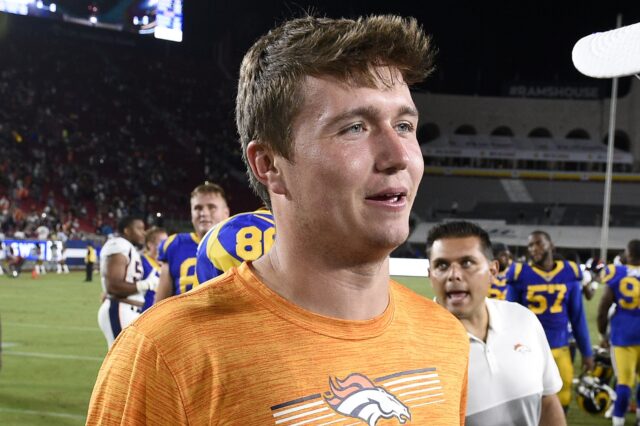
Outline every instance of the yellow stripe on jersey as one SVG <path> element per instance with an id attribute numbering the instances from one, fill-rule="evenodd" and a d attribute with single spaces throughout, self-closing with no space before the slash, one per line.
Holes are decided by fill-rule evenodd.
<path id="1" fill-rule="evenodd" d="M 523 264 L 518 262 L 515 264 L 514 279 L 516 280 L 518 279 L 521 272 L 522 272 Z"/>
<path id="2" fill-rule="evenodd" d="M 166 253 L 168 249 L 168 248 L 176 238 L 177 236 L 177 234 L 172 234 L 174 235 L 169 236 L 164 244 L 164 252 Z"/>
<path id="3" fill-rule="evenodd" d="M 196 244 L 197 245 L 199 244 L 201 239 L 200 238 L 196 233 L 192 232 L 190 235 L 192 239 Z"/>
<path id="4" fill-rule="evenodd" d="M 548 272 L 544 271 L 545 270 L 540 269 L 533 265 L 530 265 L 533 270 L 539 275 L 544 278 L 547 282 L 551 281 L 563 268 L 564 266 L 564 262 L 560 261 L 556 261 L 554 269 Z"/>
<path id="5" fill-rule="evenodd" d="M 161 268 L 160 264 L 157 262 L 158 261 L 147 254 L 145 252 L 143 255 L 154 269 L 160 270 Z"/>
<path id="6" fill-rule="evenodd" d="M 259 208 L 253 212 L 254 216 L 259 218 L 273 225 L 275 225 L 275 221 L 273 220 L 271 211 L 265 208 Z M 262 215 L 265 214 L 271 216 L 271 217 L 265 216 Z"/>
<path id="7" fill-rule="evenodd" d="M 220 231 L 231 218 L 230 217 L 217 225 L 212 232 L 207 242 L 206 252 L 208 258 L 213 264 L 215 268 L 221 271 L 226 271 L 233 267 L 239 266 L 242 262 L 227 254 L 226 250 L 222 245 L 218 238 L 218 235 Z"/>
<path id="8" fill-rule="evenodd" d="M 268 217 L 260 215 L 257 211 L 254 217 L 257 217 L 273 225 L 275 225 L 275 221 L 272 219 Z"/>
<path id="9" fill-rule="evenodd" d="M 574 273 L 577 281 L 580 277 L 580 271 L 578 266 L 575 262 L 571 261 L 568 262 Z"/>
<path id="10" fill-rule="evenodd" d="M 213 245 L 212 249 L 213 257 L 209 257 L 215 268 L 221 271 L 227 271 L 233 267 L 237 267 L 243 262 L 230 255 L 226 254 L 226 250 L 218 240 L 216 240 L 216 244 Z M 222 253 L 218 256 L 217 253 Z M 256 260 L 254 259 L 247 259 L 250 260 Z"/>

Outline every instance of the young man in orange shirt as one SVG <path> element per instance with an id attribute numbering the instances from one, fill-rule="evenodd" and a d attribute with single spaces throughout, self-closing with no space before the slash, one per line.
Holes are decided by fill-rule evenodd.
<path id="1" fill-rule="evenodd" d="M 88 424 L 231 424 L 256 425 L 385 424 L 445 425 L 464 424 L 469 341 L 461 324 L 443 308 L 389 279 L 388 254 L 408 237 L 410 210 L 423 173 L 423 159 L 416 137 L 418 114 L 407 86 L 425 79 L 432 67 L 430 40 L 414 20 L 391 16 L 373 16 L 356 20 L 307 17 L 289 21 L 260 38 L 246 54 L 241 67 L 236 112 L 237 124 L 252 186 L 272 211 L 278 233 L 271 250 L 258 260 L 242 264 L 195 290 L 158 305 L 123 333 L 105 360 L 96 383 L 89 410 Z"/>

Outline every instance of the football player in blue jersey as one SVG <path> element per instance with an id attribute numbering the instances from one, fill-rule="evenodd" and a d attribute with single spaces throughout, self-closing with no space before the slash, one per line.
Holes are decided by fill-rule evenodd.
<path id="1" fill-rule="evenodd" d="M 146 279 L 153 274 L 159 277 L 161 269 L 159 261 L 158 262 L 159 248 L 161 242 L 168 238 L 168 234 L 163 228 L 157 227 L 152 227 L 145 232 L 145 249 L 141 256 L 143 271 L 143 279 Z M 145 300 L 142 309 L 143 312 L 155 303 L 155 290 L 148 290 L 145 294 Z"/>
<path id="2" fill-rule="evenodd" d="M 571 391 L 574 372 L 569 349 L 569 334 L 568 325 L 571 324 L 582 357 L 583 367 L 588 370 L 592 369 L 594 364 L 591 344 L 584 311 L 582 296 L 582 274 L 578 265 L 570 261 L 554 259 L 554 246 L 548 233 L 539 230 L 531 233 L 528 239 L 528 252 L 530 259 L 529 263 L 514 262 L 507 271 L 506 278 L 508 287 L 507 300 L 518 302 L 532 310 L 538 317 L 544 329 L 563 381 L 563 386 L 558 395 L 566 413 L 571 399 Z"/>
<path id="3" fill-rule="evenodd" d="M 265 209 L 260 209 L 256 211 L 237 214 L 221 222 L 209 231 L 202 240 L 198 247 L 196 269 L 198 281 L 202 283 L 220 275 L 229 269 L 238 266 L 244 261 L 254 261 L 268 252 L 275 240 L 275 224 L 271 212 Z"/>
<path id="4" fill-rule="evenodd" d="M 503 243 L 496 242 L 492 244 L 492 251 L 494 257 L 498 263 L 498 267 L 499 269 L 497 275 L 493 276 L 491 286 L 488 295 L 489 298 L 495 298 L 499 300 L 506 300 L 507 293 L 506 276 L 507 271 L 512 262 L 512 255 L 507 245 Z"/>
<path id="5" fill-rule="evenodd" d="M 207 182 L 198 186 L 192 191 L 190 200 L 191 216 L 194 232 L 175 234 L 166 239 L 160 246 L 159 253 L 159 259 L 162 263 L 160 277 L 160 282 L 156 291 L 156 303 L 171 296 L 184 293 L 198 286 L 198 280 L 196 274 L 196 257 L 197 247 L 204 235 L 216 224 L 229 217 L 229 212 L 224 191 L 219 185 Z"/>
<path id="6" fill-rule="evenodd" d="M 605 268 L 602 278 L 602 282 L 605 286 L 604 292 L 599 304 L 597 322 L 599 331 L 602 336 L 601 347 L 611 347 L 611 353 L 617 381 L 615 389 L 617 397 L 614 404 L 612 424 L 616 426 L 625 424 L 625 416 L 631 397 L 631 391 L 636 381 L 640 363 L 640 240 L 630 240 L 625 251 L 626 265 L 609 265 Z M 609 320 L 609 311 L 614 302 L 616 305 L 614 313 Z M 640 411 L 637 407 L 636 412 L 637 424 L 640 424 Z M 607 327 L 610 322 L 610 335 L 607 337 Z"/>

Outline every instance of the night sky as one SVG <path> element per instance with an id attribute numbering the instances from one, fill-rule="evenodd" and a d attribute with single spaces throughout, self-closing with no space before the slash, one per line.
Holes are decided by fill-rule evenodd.
<path id="1" fill-rule="evenodd" d="M 420 89 L 434 92 L 491 96 L 504 94 L 506 84 L 581 85 L 599 85 L 605 95 L 609 92 L 610 82 L 591 79 L 583 76 L 572 66 L 571 51 L 576 41 L 590 33 L 615 29 L 617 12 L 623 14 L 623 26 L 640 22 L 640 0 L 588 2 L 547 1 L 525 2 L 504 2 L 499 6 L 491 2 L 470 1 L 346 0 L 184 0 L 184 42 L 179 44 L 163 41 L 141 41 L 145 37 L 128 34 L 121 36 L 140 46 L 141 51 L 149 52 L 151 47 L 173 61 L 175 52 L 215 62 L 227 68 L 230 76 L 236 76 L 242 57 L 250 45 L 260 36 L 287 18 L 304 15 L 308 11 L 320 16 L 339 17 L 353 17 L 372 14 L 396 14 L 415 17 L 432 36 L 438 51 L 436 59 L 436 71 Z M 18 17 L 12 28 L 45 26 L 42 19 Z M 630 77 L 620 81 L 620 95 L 624 96 Z M 76 29 L 78 33 L 107 31 L 85 28 Z M 76 0 L 78 4 L 91 3 L 85 0 Z M 0 18 L 0 37 L 3 32 Z"/>
<path id="2" fill-rule="evenodd" d="M 416 17 L 433 37 L 439 52 L 437 59 L 438 70 L 426 85 L 426 89 L 446 93 L 497 95 L 503 83 L 512 81 L 552 84 L 592 84 L 593 80 L 581 76 L 571 64 L 571 50 L 578 39 L 591 33 L 615 28 L 617 12 L 623 13 L 623 25 L 640 22 L 640 1 L 630 1 L 618 6 L 612 2 L 602 2 L 596 7 L 590 2 L 575 3 L 559 1 L 553 2 L 511 2 L 499 7 L 489 2 L 454 2 L 356 0 L 302 1 L 267 0 L 259 2 L 240 0 L 219 2 L 211 1 L 205 6 L 194 6 L 200 9 L 191 22 L 193 31 L 186 36 L 204 40 L 217 40 L 225 37 L 233 39 L 234 55 L 232 62 L 239 62 L 242 55 L 251 42 L 277 23 L 291 16 L 298 16 L 306 10 L 313 10 L 318 14 L 333 17 L 352 17 L 369 14 L 390 13 Z"/>

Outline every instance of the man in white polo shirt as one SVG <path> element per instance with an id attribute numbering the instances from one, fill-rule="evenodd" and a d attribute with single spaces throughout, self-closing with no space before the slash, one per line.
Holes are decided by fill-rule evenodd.
<path id="1" fill-rule="evenodd" d="M 438 303 L 445 307 L 463 323 L 469 335 L 470 345 L 468 400 L 465 425 L 469 426 L 480 425 L 541 425 L 558 426 L 566 425 L 564 413 L 556 394 L 563 385 L 542 327 L 535 315 L 525 307 L 514 303 L 487 298 L 492 279 L 496 275 L 498 266 L 493 257 L 489 236 L 483 229 L 472 223 L 464 221 L 455 221 L 438 225 L 430 230 L 427 240 L 427 252 L 430 262 L 429 275 Z"/>

